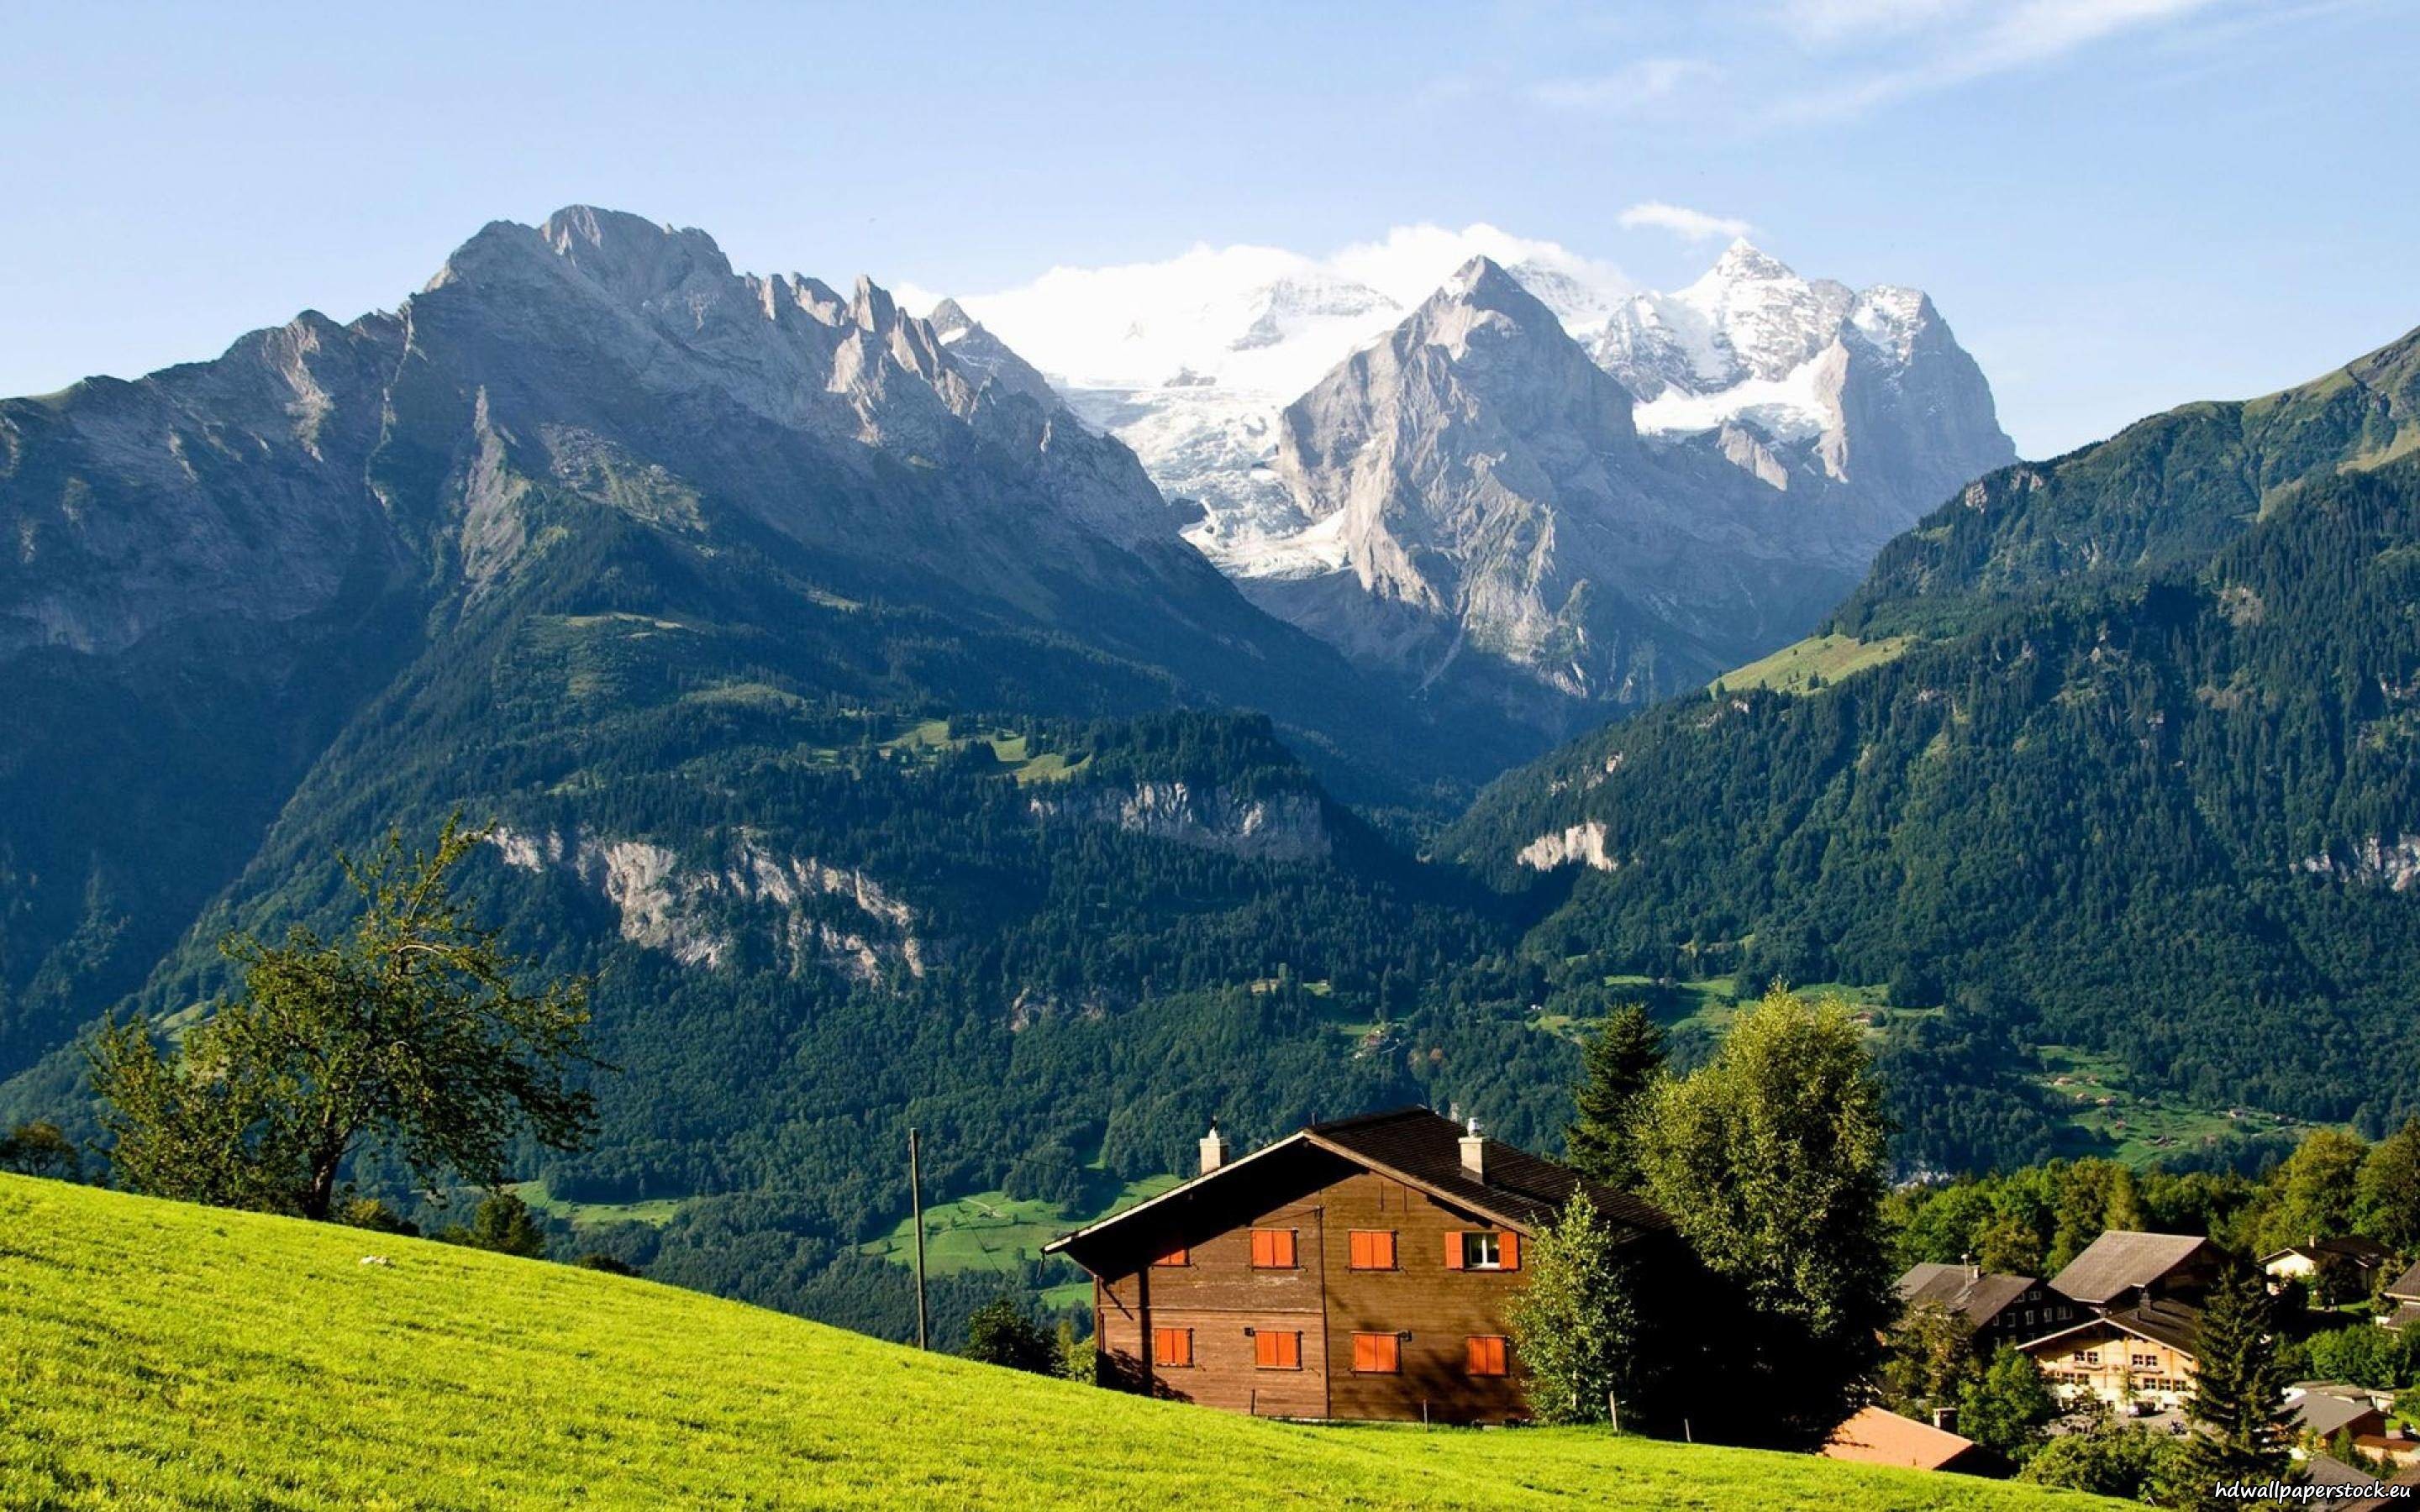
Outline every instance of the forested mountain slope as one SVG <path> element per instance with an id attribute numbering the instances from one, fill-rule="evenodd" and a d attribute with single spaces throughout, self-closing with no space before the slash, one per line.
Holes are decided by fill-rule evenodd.
<path id="1" fill-rule="evenodd" d="M 1978 1085 L 1927 1111 L 1909 1141 L 1912 1157 L 1959 1166 L 2047 1152 L 2044 1108 L 2015 1078 L 2021 1044 L 2059 1043 L 2116 1054 L 2142 1082 L 2222 1108 L 2240 1103 L 2377 1128 L 2420 1105 L 2420 459 L 2396 460 L 2418 435 L 2411 338 L 2309 386 L 2246 404 L 2188 406 L 2053 464 L 2016 466 L 1978 483 L 1892 546 L 1829 629 L 1864 647 L 1864 669 L 1834 681 L 1716 688 L 1581 742 L 1492 788 L 1446 847 L 1503 879 L 1568 889 L 1526 949 L 1565 974 L 1631 971 L 1890 982 L 1895 1003 L 1947 1008 L 1906 1031 L 1941 1075 Z"/>

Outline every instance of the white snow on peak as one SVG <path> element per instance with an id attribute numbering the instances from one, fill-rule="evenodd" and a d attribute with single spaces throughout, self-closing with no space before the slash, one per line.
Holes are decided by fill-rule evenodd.
<path id="1" fill-rule="evenodd" d="M 964 312 L 1047 375 L 1084 423 L 1125 440 L 1169 496 L 1196 500 L 1206 513 L 1187 536 L 1232 576 L 1291 576 L 1329 569 L 1342 560 L 1342 545 L 1314 527 L 1273 469 L 1279 413 L 1350 354 L 1379 339 L 1480 256 L 1490 258 L 1547 306 L 1599 363 L 1635 393 L 1640 431 L 1682 436 L 1738 424 L 1777 441 L 1805 441 L 1841 424 L 1820 359 L 1852 335 L 1900 363 L 1907 361 L 1928 310 L 1920 291 L 1883 285 L 1859 293 L 1838 282 L 1807 279 L 1744 239 L 1734 240 L 1702 277 L 1671 293 L 1641 289 L 1615 267 L 1559 245 L 1477 224 L 1456 230 L 1423 224 L 1316 257 L 1260 245 L 1197 246 L 1163 261 L 1094 268 L 1056 267 L 1026 285 L 956 301 Z M 920 290 L 901 302 L 921 309 L 934 301 Z"/>

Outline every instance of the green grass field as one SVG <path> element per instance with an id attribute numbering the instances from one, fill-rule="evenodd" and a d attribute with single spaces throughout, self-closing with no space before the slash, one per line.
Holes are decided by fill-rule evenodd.
<path id="1" fill-rule="evenodd" d="M 972 1272 L 1012 1273 L 1042 1257 L 1042 1247 L 1052 1238 L 1154 1196 L 1178 1183 L 1179 1178 L 1166 1174 L 1128 1182 L 1109 1202 L 1090 1213 L 1072 1211 L 1068 1205 L 1035 1199 L 1014 1199 L 996 1190 L 926 1207 L 926 1264 L 933 1275 Z M 905 1266 L 913 1265 L 912 1219 L 903 1219 L 890 1233 L 862 1246 L 862 1253 Z M 1090 1282 L 1077 1281 L 1048 1288 L 1039 1295 L 1046 1309 L 1056 1310 L 1092 1301 Z"/>
<path id="2" fill-rule="evenodd" d="M 1985 1509 L 2117 1504 L 1957 1477 L 1840 1466 L 1811 1458 L 1619 1439 L 1600 1432 L 1316 1427 L 1253 1421 L 936 1357 L 744 1305 L 638 1280 L 369 1233 L 0 1176 L 0 1504 L 20 1512 L 72 1508 L 326 1509 L 983 1507 L 1574 1507 Z"/>
<path id="3" fill-rule="evenodd" d="M 676 1215 L 683 1202 L 677 1198 L 660 1198 L 624 1203 L 596 1203 L 572 1201 L 552 1196 L 542 1180 L 517 1183 L 510 1189 L 533 1210 L 567 1221 L 575 1227 L 591 1227 L 621 1222 L 638 1222 L 661 1227 Z"/>
<path id="4" fill-rule="evenodd" d="M 1809 637 L 1720 676 L 1713 685 L 1733 690 L 1765 687 L 1785 693 L 1807 692 L 1811 677 L 1820 675 L 1825 684 L 1835 683 L 1856 672 L 1895 659 L 1913 643 L 1909 637 L 1894 637 L 1868 642 L 1837 633 Z"/>

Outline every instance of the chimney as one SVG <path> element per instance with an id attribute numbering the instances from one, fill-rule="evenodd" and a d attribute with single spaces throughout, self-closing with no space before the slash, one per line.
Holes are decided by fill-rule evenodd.
<path id="1" fill-rule="evenodd" d="M 1962 1256 L 1962 1259 L 1965 1264 L 1970 1280 L 1978 1280 L 1981 1273 L 1979 1264 L 1970 1253 Z"/>
<path id="2" fill-rule="evenodd" d="M 1228 1162 L 1229 1147 L 1213 1119 L 1206 1135 L 1199 1142 L 1200 1166 L 1201 1173 L 1205 1175 L 1219 1169 Z"/>
<path id="3" fill-rule="evenodd" d="M 1473 1117 L 1466 1125 L 1466 1132 L 1459 1140 L 1460 1161 L 1463 1171 L 1475 1180 L 1485 1181 L 1484 1144 L 1477 1119 Z"/>

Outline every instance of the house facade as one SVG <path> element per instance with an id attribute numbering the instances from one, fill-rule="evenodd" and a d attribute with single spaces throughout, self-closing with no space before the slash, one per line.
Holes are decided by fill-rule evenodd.
<path id="1" fill-rule="evenodd" d="M 2200 1318 L 2196 1309 L 2174 1301 L 2156 1301 L 2104 1312 L 2083 1322 L 2017 1346 L 2038 1365 L 2054 1396 L 2064 1405 L 2096 1398 L 2119 1412 L 2180 1410 L 2192 1394 L 2197 1361 Z"/>
<path id="2" fill-rule="evenodd" d="M 1624 1241 L 1657 1244 L 1670 1233 L 1668 1220 L 1647 1204 L 1419 1107 L 1313 1126 L 1233 1162 L 1216 1131 L 1202 1142 L 1202 1174 L 1166 1194 L 1052 1242 L 1046 1251 L 1068 1256 L 1094 1275 L 1095 1350 L 1103 1383 L 1235 1412 L 1298 1418 L 1500 1423 L 1526 1416 L 1507 1315 L 1524 1284 L 1527 1243 L 1582 1189 Z"/>
<path id="3" fill-rule="evenodd" d="M 1896 1290 L 1904 1308 L 1936 1307 L 1963 1319 L 1972 1331 L 1977 1350 L 1987 1355 L 1999 1344 L 2032 1337 L 2087 1315 L 2090 1310 L 2055 1292 L 2037 1278 L 2010 1273 L 1988 1273 L 1974 1265 L 1924 1262 L 1911 1268 L 1899 1281 Z"/>

